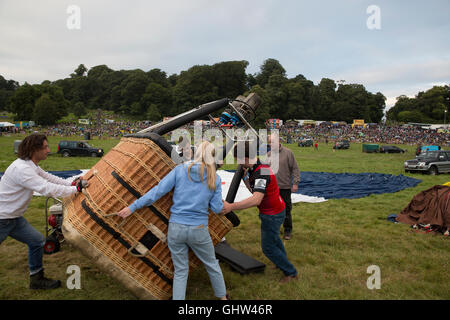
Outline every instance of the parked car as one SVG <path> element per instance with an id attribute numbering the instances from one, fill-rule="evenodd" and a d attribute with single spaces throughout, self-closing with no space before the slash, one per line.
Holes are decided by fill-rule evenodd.
<path id="1" fill-rule="evenodd" d="M 58 149 L 57 153 L 62 155 L 63 157 L 74 156 L 85 156 L 98 157 L 102 157 L 104 153 L 104 150 L 100 148 L 95 148 L 91 146 L 86 142 L 82 141 L 66 141 L 64 140 L 59 142 Z"/>
<path id="2" fill-rule="evenodd" d="M 405 172 L 417 172 L 428 173 L 434 175 L 441 173 L 446 173 L 450 172 L 450 151 L 439 150 L 435 151 L 429 151 L 425 153 L 421 154 L 414 159 L 408 160 L 404 162 L 404 166 Z"/>
<path id="3" fill-rule="evenodd" d="M 403 153 L 407 151 L 396 146 L 381 146 L 379 152 L 382 153 Z"/>
<path id="4" fill-rule="evenodd" d="M 416 156 L 421 155 L 419 154 L 424 153 L 428 151 L 436 151 L 441 149 L 441 147 L 440 146 L 430 145 L 425 146 L 419 145 L 416 150 Z"/>
<path id="5" fill-rule="evenodd" d="M 298 142 L 298 146 L 301 147 L 308 147 L 313 146 L 313 140 L 311 139 L 303 139 L 302 141 Z"/>
<path id="6" fill-rule="evenodd" d="M 350 144 L 348 140 L 344 140 L 337 142 L 333 147 L 333 149 L 348 149 L 350 148 Z"/>

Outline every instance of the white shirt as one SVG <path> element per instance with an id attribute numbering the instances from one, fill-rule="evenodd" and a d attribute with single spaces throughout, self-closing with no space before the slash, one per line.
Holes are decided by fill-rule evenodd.
<path id="1" fill-rule="evenodd" d="M 33 195 L 34 191 L 48 197 L 66 197 L 77 192 L 77 187 L 71 186 L 71 182 L 55 176 L 46 172 L 32 161 L 28 160 L 17 159 L 6 170 L 0 181 L 0 219 L 4 219 L 17 218 L 23 216 Z"/>

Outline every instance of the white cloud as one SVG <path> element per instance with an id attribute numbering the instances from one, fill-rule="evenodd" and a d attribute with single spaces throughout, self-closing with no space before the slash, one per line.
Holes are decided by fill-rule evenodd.
<path id="1" fill-rule="evenodd" d="M 349 83 L 360 83 L 372 86 L 381 85 L 385 86 L 389 84 L 404 83 L 430 82 L 437 82 L 442 83 L 450 80 L 450 59 L 435 58 L 423 61 L 404 61 L 377 66 L 364 67 L 336 75 L 337 78 L 344 79 Z"/>

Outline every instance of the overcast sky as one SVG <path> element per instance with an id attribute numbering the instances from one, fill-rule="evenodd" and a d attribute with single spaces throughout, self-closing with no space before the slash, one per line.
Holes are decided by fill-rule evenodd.
<path id="1" fill-rule="evenodd" d="M 145 71 L 158 67 L 168 74 L 179 73 L 193 66 L 232 60 L 248 60 L 247 73 L 257 73 L 265 59 L 276 58 L 286 70 L 288 78 L 301 74 L 316 84 L 324 77 L 351 83 L 361 83 L 372 93 L 381 92 L 388 98 L 387 105 L 392 106 L 399 95 L 412 96 L 433 86 L 450 83 L 450 0 L 370 0 L 325 0 L 321 1 L 279 0 L 186 0 L 145 1 L 63 0 L 46 1 L 0 0 L 0 73 L 4 78 L 33 84 L 48 80 L 52 81 L 68 77 L 79 64 L 83 63 L 88 69 L 102 63 L 115 70 L 140 68 Z M 79 30 L 72 27 L 77 27 L 76 12 L 67 10 L 73 4 L 80 9 Z M 367 10 L 373 4 L 379 11 Z M 376 20 L 378 11 L 380 19 Z"/>

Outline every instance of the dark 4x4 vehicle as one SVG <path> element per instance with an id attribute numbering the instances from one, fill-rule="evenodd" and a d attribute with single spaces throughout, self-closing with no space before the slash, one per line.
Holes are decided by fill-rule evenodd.
<path id="1" fill-rule="evenodd" d="M 405 150 L 400 148 L 396 146 L 381 146 L 380 149 L 380 153 L 404 153 L 405 151 Z"/>
<path id="2" fill-rule="evenodd" d="M 441 173 L 446 173 L 450 172 L 450 151 L 439 150 L 437 151 L 429 151 L 420 155 L 415 158 L 417 159 L 407 160 L 404 164 L 405 172 L 426 172 L 435 175 Z"/>
<path id="3" fill-rule="evenodd" d="M 348 149 L 350 148 L 350 144 L 348 140 L 342 140 L 344 141 L 337 142 L 333 147 L 333 149 Z"/>
<path id="4" fill-rule="evenodd" d="M 65 157 L 72 156 L 82 156 L 101 157 L 104 153 L 103 149 L 99 148 L 95 148 L 91 146 L 86 142 L 82 141 L 60 141 L 58 145 L 58 149 L 57 153 L 58 153 Z"/>

